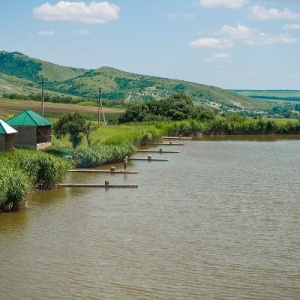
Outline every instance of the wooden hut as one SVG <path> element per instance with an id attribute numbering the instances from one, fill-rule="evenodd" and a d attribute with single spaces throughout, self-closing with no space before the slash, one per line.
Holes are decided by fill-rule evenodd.
<path id="1" fill-rule="evenodd" d="M 15 116 L 7 121 L 7 125 L 8 124 L 17 130 L 14 143 L 15 147 L 19 148 L 34 149 L 40 149 L 45 148 L 51 145 L 51 137 L 52 127 L 53 123 L 49 120 L 31 110 L 25 110 L 25 111 Z"/>
<path id="2" fill-rule="evenodd" d="M 2 120 L 0 118 L 0 152 L 13 151 L 14 147 L 14 143 L 15 135 L 17 132 L 16 130 Z"/>

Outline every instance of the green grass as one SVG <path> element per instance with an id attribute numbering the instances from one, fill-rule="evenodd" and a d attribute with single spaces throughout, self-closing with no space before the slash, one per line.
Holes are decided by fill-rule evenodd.
<path id="1" fill-rule="evenodd" d="M 64 114 L 78 111 L 90 121 L 98 121 L 98 108 L 94 106 L 86 106 L 78 104 L 67 104 L 46 102 L 44 104 L 44 116 L 54 122 Z M 41 102 L 34 101 L 16 100 L 0 98 L 0 118 L 4 120 L 4 121 L 25 110 L 30 109 L 40 114 L 41 114 Z M 104 108 L 106 120 L 117 117 L 124 112 L 124 109 L 116 108 Z M 102 114 L 101 119 L 102 121 Z"/>

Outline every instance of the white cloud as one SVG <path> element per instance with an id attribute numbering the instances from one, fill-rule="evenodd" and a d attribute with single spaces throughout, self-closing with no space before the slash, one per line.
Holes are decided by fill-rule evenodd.
<path id="1" fill-rule="evenodd" d="M 216 7 L 223 6 L 232 9 L 236 9 L 240 8 L 248 3 L 248 1 L 246 0 L 199 0 L 194 4 L 204 7 Z"/>
<path id="2" fill-rule="evenodd" d="M 298 24 L 287 24 L 282 28 L 285 30 L 300 30 L 300 23 L 296 23 Z"/>
<path id="3" fill-rule="evenodd" d="M 294 43 L 299 41 L 299 39 L 290 36 L 285 34 L 281 34 L 273 36 L 260 31 L 254 28 L 250 28 L 244 25 L 238 24 L 237 27 L 234 27 L 226 25 L 223 26 L 220 32 L 222 34 L 229 37 L 234 40 L 242 40 L 244 44 L 254 46 L 266 45 L 283 44 Z"/>
<path id="4" fill-rule="evenodd" d="M 258 20 L 262 20 L 281 19 L 285 19 L 296 20 L 300 19 L 300 14 L 292 12 L 289 8 L 285 8 L 281 11 L 275 8 L 269 9 L 256 5 L 251 7 L 250 12 L 249 18 L 250 18 Z"/>
<path id="5" fill-rule="evenodd" d="M 90 32 L 89 31 L 85 29 L 81 29 L 81 30 L 76 31 L 73 33 L 80 35 L 90 35 Z"/>
<path id="6" fill-rule="evenodd" d="M 48 30 L 50 31 L 40 31 L 39 30 L 38 35 L 51 36 L 55 35 L 55 32 L 52 30 Z"/>
<path id="7" fill-rule="evenodd" d="M 233 46 L 233 42 L 227 39 L 206 38 L 199 38 L 201 39 L 191 41 L 190 44 L 191 47 L 197 47 L 216 48 L 229 48 Z"/>
<path id="8" fill-rule="evenodd" d="M 257 29 L 251 28 L 248 27 L 244 25 L 238 24 L 237 27 L 227 26 L 229 25 L 224 25 L 221 30 L 221 34 L 224 34 L 229 36 L 233 39 L 247 39 L 254 35 L 259 34 L 259 32 Z"/>
<path id="9" fill-rule="evenodd" d="M 225 53 L 219 53 L 215 54 L 211 56 L 208 58 L 206 59 L 209 61 L 223 61 L 230 60 L 231 58 L 231 56 L 229 54 Z"/>
<path id="10" fill-rule="evenodd" d="M 283 34 L 275 35 L 277 36 L 272 36 L 268 34 L 262 33 L 258 34 L 260 35 L 255 36 L 244 41 L 244 42 L 246 45 L 257 46 L 266 45 L 283 44 L 287 44 L 299 42 L 299 39 L 297 38 L 292 37 L 288 35 Z"/>
<path id="11" fill-rule="evenodd" d="M 111 20 L 115 20 L 119 18 L 119 13 L 120 9 L 117 5 L 111 4 L 107 1 L 101 2 L 92 2 L 88 5 L 83 2 L 77 2 L 61 1 L 54 5 L 49 4 L 48 2 L 38 7 L 35 7 L 33 11 L 34 16 L 39 19 L 45 21 L 69 21 L 86 23 L 95 24 L 102 24 L 107 22 Z"/>
<path id="12" fill-rule="evenodd" d="M 165 16 L 170 20 L 188 19 L 195 19 L 195 15 L 194 15 L 190 13 L 176 14 L 178 13 L 170 13 Z"/>

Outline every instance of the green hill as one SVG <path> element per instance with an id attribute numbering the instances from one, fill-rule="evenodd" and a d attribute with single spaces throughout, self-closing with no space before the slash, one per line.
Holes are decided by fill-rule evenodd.
<path id="1" fill-rule="evenodd" d="M 130 73 L 107 67 L 103 67 L 91 70 L 61 66 L 37 59 L 31 58 L 19 52 L 10 52 L 0 51 L 0 96 L 6 93 L 16 93 L 27 94 L 40 92 L 42 76 L 45 80 L 44 88 L 46 93 L 56 93 L 90 99 L 97 99 L 100 87 L 102 90 L 102 98 L 109 100 L 118 100 L 126 102 L 131 101 L 145 101 L 165 99 L 173 94 L 180 93 L 184 93 L 192 98 L 193 102 L 227 111 L 231 109 L 239 111 L 244 110 L 250 111 L 267 109 L 271 108 L 271 104 L 265 101 L 258 100 L 230 91 L 216 87 L 178 80 L 164 78 Z"/>

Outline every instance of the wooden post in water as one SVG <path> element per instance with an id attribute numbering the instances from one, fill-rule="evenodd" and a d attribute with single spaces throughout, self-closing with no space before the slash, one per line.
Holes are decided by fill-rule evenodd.
<path id="1" fill-rule="evenodd" d="M 109 186 L 110 182 L 106 180 L 105 182 L 105 186 Z"/>

